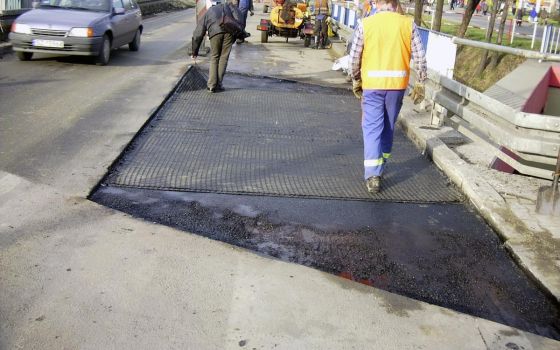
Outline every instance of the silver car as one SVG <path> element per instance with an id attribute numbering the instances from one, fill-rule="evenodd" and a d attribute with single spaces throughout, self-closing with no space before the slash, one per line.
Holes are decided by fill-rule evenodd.
<path id="1" fill-rule="evenodd" d="M 9 36 L 13 49 L 20 60 L 30 60 L 34 53 L 42 53 L 89 56 L 93 56 L 97 65 L 105 65 L 109 62 L 111 50 L 127 44 L 131 51 L 137 51 L 140 46 L 142 32 L 143 28 L 141 11 L 135 0 L 42 0 L 37 7 L 19 16 L 14 22 Z"/>

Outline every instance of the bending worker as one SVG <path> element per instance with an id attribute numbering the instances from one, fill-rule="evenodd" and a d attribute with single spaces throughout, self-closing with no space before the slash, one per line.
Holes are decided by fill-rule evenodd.
<path id="1" fill-rule="evenodd" d="M 366 184 L 367 190 L 371 193 L 379 193 L 381 184 L 381 178 L 386 163 L 391 154 L 395 124 L 402 105 L 403 97 L 409 81 L 411 55 L 414 60 L 418 82 L 422 82 L 426 79 L 427 69 L 424 49 L 418 32 L 414 23 L 408 17 L 397 13 L 398 0 L 377 0 L 376 6 L 377 10 L 375 15 L 363 19 L 357 26 L 350 55 L 352 64 L 353 90 L 356 96 L 362 99 L 362 127 L 364 143 L 364 163 Z"/>
<path id="2" fill-rule="evenodd" d="M 201 45 L 207 32 L 211 48 L 207 89 L 211 93 L 223 91 L 223 79 L 225 75 L 229 57 L 233 43 L 236 39 L 233 34 L 227 32 L 221 25 L 224 16 L 229 16 L 239 23 L 241 28 L 242 19 L 242 15 L 238 8 L 238 0 L 227 0 L 226 2 L 209 8 L 199 22 L 193 33 L 192 42 L 192 58 L 196 59 Z"/>

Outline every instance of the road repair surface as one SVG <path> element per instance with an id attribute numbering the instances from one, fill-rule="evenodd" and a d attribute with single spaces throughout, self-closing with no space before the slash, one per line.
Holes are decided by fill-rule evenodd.
<path id="1" fill-rule="evenodd" d="M 105 207 L 87 198 L 153 114 L 193 62 L 187 56 L 187 45 L 196 21 L 193 9 L 146 18 L 141 51 L 129 52 L 125 47 L 114 52 L 109 66 L 98 68 L 85 59 L 39 55 L 29 62 L 19 62 L 9 53 L 0 62 L 0 250 L 0 348 L 5 349 L 321 349 L 559 349 L 557 340 L 383 290 L 384 285 L 402 289 L 410 280 L 402 271 L 409 270 L 420 275 L 425 268 L 414 260 L 420 236 L 432 231 L 437 219 L 458 244 L 478 246 L 481 240 L 498 248 L 487 253 L 496 256 L 496 269 L 512 265 L 491 232 L 469 208 L 458 204 L 372 202 L 364 200 L 335 200 L 210 194 L 100 187 L 123 211 Z M 331 70 L 332 60 L 329 51 L 303 49 L 303 42 L 272 37 L 267 45 L 257 43 L 256 23 L 263 16 L 258 10 L 248 23 L 253 35 L 247 44 L 234 46 L 228 71 L 254 75 L 269 75 L 326 85 L 349 88 L 344 76 Z M 404 265 L 388 264 L 385 273 L 394 273 L 400 284 L 375 276 L 353 276 L 350 256 L 329 262 L 316 255 L 339 246 L 350 254 L 345 241 L 357 248 L 382 247 L 374 256 Z M 515 272 L 497 280 L 511 283 L 515 301 L 522 296 L 544 313 L 538 322 L 530 318 L 514 318 L 528 328 L 544 325 L 540 333 L 550 332 L 548 320 L 554 314 Z M 132 216 L 125 211 L 150 213 L 149 202 L 160 207 L 153 217 L 180 224 L 193 217 L 193 231 L 229 237 L 233 231 L 250 239 L 234 236 L 230 242 L 260 247 L 257 253 L 237 246 Z M 297 239 L 292 246 L 292 235 L 309 237 L 318 267 L 332 273 L 275 258 L 269 255 L 300 259 L 308 241 Z M 419 219 L 418 229 L 402 230 L 401 224 L 421 215 L 433 219 L 430 223 Z M 407 250 L 408 241 L 389 240 L 384 231 L 414 240 L 416 248 Z M 453 217 L 464 231 L 450 231 Z M 418 154 L 411 158 L 417 165 L 427 160 Z M 468 261 L 467 247 L 458 260 Z M 381 242 L 366 246 L 369 236 Z M 439 247 L 432 234 L 428 243 Z M 406 156 L 395 155 L 395 165 Z M 522 307 L 514 303 L 499 308 Z M 356 265 L 370 270 L 361 260 Z M 204 68 L 204 58 L 196 62 Z"/>
<path id="2" fill-rule="evenodd" d="M 471 208 L 465 205 L 462 197 L 399 130 L 396 135 L 394 152 L 380 194 L 371 197 L 365 189 L 362 176 L 362 152 L 359 103 L 349 91 L 279 80 L 231 74 L 226 77 L 225 92 L 213 94 L 207 92 L 203 73 L 195 68 L 189 70 L 175 91 L 123 154 L 91 199 L 135 216 L 252 250 L 265 255 L 312 267 L 385 290 L 560 340 L 559 307 L 519 270 L 499 241 L 498 237 Z"/>

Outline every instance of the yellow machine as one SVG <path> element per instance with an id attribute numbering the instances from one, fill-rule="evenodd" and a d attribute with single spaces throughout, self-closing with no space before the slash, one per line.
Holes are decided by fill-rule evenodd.
<path id="1" fill-rule="evenodd" d="M 302 3 L 290 2 L 286 3 L 282 0 L 276 0 L 276 6 L 271 10 L 269 19 L 262 19 L 257 29 L 261 31 L 261 43 L 268 43 L 268 37 L 274 35 L 285 37 L 287 42 L 289 38 L 299 38 L 304 39 L 304 46 L 307 47 L 309 46 L 313 37 L 313 25 L 307 12 L 307 3 Z"/>
<path id="2" fill-rule="evenodd" d="M 270 20 L 273 25 L 279 28 L 299 28 L 302 24 L 304 20 L 304 13 L 300 10 L 299 6 L 297 7 L 293 7 L 292 10 L 293 14 L 286 20 L 284 20 L 287 16 L 282 17 L 281 14 L 283 11 L 283 6 L 277 6 L 271 10 L 270 16 Z"/>

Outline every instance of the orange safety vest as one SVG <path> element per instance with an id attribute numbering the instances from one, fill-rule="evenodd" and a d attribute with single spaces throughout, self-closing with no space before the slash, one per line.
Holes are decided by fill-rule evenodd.
<path id="1" fill-rule="evenodd" d="M 330 15 L 329 10 L 328 0 L 315 0 L 314 13 L 315 15 L 322 14 L 326 15 Z"/>
<path id="2" fill-rule="evenodd" d="M 406 89 L 408 84 L 410 69 L 412 29 L 412 20 L 405 16 L 395 12 L 383 11 L 364 19 L 363 22 L 364 45 L 362 54 L 361 65 L 362 89 L 397 90 Z"/>

